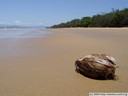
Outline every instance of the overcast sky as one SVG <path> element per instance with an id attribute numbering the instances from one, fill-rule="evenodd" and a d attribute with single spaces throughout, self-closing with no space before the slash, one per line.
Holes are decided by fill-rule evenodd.
<path id="1" fill-rule="evenodd" d="M 102 13 L 110 12 L 113 9 L 111 8 L 117 9 L 121 9 L 128 8 L 128 0 L 0 0 L 0 24 L 7 24 L 32 25 L 30 24 L 39 25 L 50 26 L 54 24 L 58 24 L 59 23 L 68 21 L 76 18 L 80 18 L 86 16 L 91 16 Z"/>

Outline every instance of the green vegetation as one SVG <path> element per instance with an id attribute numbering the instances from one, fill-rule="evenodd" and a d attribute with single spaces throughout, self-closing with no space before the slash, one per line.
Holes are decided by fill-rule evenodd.
<path id="1" fill-rule="evenodd" d="M 122 10 L 118 10 L 112 9 L 112 11 L 108 13 L 102 14 L 98 14 L 91 17 L 84 17 L 80 19 L 76 19 L 69 21 L 65 23 L 61 23 L 61 24 L 51 26 L 51 28 L 60 28 L 75 27 L 128 27 L 128 8 L 126 8 Z"/>

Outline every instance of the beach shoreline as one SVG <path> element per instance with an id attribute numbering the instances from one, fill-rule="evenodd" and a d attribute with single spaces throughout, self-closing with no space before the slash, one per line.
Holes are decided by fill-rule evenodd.
<path id="1" fill-rule="evenodd" d="M 1 48 L 0 49 L 1 54 L 0 57 L 0 95 L 3 96 L 87 96 L 91 92 L 128 92 L 128 75 L 127 77 L 128 69 L 127 71 L 128 66 L 127 62 L 128 53 L 127 48 L 128 50 L 127 40 L 128 42 L 128 28 L 72 28 L 61 28 L 57 29 L 41 29 L 53 33 L 46 37 L 22 40 L 14 43 L 14 41 L 4 39 L 0 41 Z M 100 53 L 98 54 L 104 53 L 113 56 L 117 60 L 119 68 L 116 71 L 116 75 L 120 78 L 116 81 L 112 80 L 96 80 L 85 77 L 75 72 L 75 60 L 91 53 Z M 8 54 L 4 54 L 4 51 L 8 52 Z"/>

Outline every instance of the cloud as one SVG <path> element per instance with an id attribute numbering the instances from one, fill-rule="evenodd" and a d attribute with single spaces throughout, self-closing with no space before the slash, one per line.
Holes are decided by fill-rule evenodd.
<path id="1" fill-rule="evenodd" d="M 5 24 L 5 22 L 0 22 L 0 24 Z"/>
<path id="2" fill-rule="evenodd" d="M 15 23 L 13 24 L 22 25 L 30 25 L 32 23 L 28 22 L 24 22 L 17 20 L 13 22 Z"/>
<path id="3" fill-rule="evenodd" d="M 13 24 L 18 25 L 29 25 L 31 23 L 28 22 L 24 22 L 17 20 L 13 22 L 15 23 Z"/>
<path id="4" fill-rule="evenodd" d="M 43 23 L 39 23 L 39 25 L 43 25 Z"/>
<path id="5" fill-rule="evenodd" d="M 19 20 L 15 21 L 15 23 L 21 23 L 21 21 L 17 21 Z"/>

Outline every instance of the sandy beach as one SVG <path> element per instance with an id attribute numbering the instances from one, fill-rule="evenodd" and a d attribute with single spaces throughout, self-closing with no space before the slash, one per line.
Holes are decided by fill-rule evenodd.
<path id="1" fill-rule="evenodd" d="M 16 41 L 12 39 L 0 39 L 0 96 L 88 96 L 89 92 L 128 92 L 128 43 L 127 45 L 128 39 L 128 28 L 86 28 L 65 28 L 61 29 L 41 29 L 51 32 L 51 35 L 41 38 L 28 39 L 24 40 L 20 40 Z M 104 53 L 113 56 L 117 60 L 119 68 L 116 71 L 116 75 L 118 76 L 118 80 L 114 81 L 115 80 L 96 80 L 85 77 L 82 75 L 75 72 L 75 60 L 86 55 L 90 54 L 92 53 Z"/>

